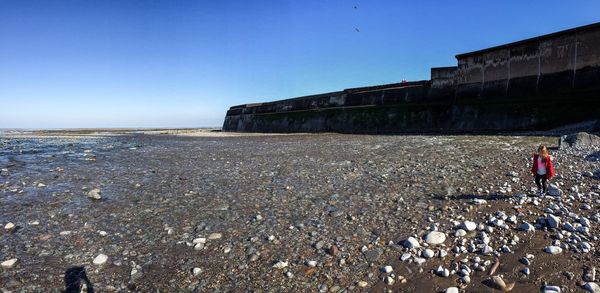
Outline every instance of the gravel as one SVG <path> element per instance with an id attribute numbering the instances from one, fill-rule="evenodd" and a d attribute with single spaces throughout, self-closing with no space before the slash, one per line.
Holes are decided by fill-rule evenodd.
<path id="1" fill-rule="evenodd" d="M 0 291 L 25 292 L 59 291 L 64 288 L 62 273 L 69 267 L 83 264 L 98 292 L 234 292 L 241 291 L 272 292 L 356 291 L 357 287 L 365 291 L 432 292 L 453 288 L 471 292 L 486 292 L 490 268 L 499 260 L 494 276 L 501 276 L 507 287 L 514 284 L 514 292 L 539 292 L 542 284 L 560 285 L 568 292 L 585 287 L 577 281 L 596 282 L 590 273 L 600 240 L 595 235 L 599 224 L 600 161 L 589 158 L 599 150 L 570 148 L 556 152 L 556 138 L 505 136 L 385 136 L 323 134 L 310 135 L 229 137 L 186 137 L 130 134 L 76 137 L 0 138 L 0 169 L 7 169 L 0 183 L 0 223 L 16 223 L 12 229 L 2 229 L 0 255 L 6 260 L 19 258 L 15 265 L 0 270 Z M 532 151 L 541 143 L 550 146 L 558 176 L 551 181 L 559 195 L 538 196 L 528 170 Z M 92 201 L 80 195 L 101 189 L 101 200 Z M 562 252 L 558 254 L 544 253 L 546 246 Z M 106 257 L 100 265 L 95 264 L 100 252 Z M 379 270 L 387 265 L 394 268 L 389 273 Z"/>

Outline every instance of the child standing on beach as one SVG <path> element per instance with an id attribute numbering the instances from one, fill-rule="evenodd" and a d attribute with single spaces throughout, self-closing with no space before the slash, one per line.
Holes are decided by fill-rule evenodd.
<path id="1" fill-rule="evenodd" d="M 551 158 L 546 147 L 542 145 L 538 147 L 538 152 L 533 155 L 533 165 L 531 170 L 535 177 L 535 182 L 537 186 L 540 195 L 544 195 L 547 191 L 547 181 L 551 179 L 555 174 L 554 168 L 552 163 Z"/>

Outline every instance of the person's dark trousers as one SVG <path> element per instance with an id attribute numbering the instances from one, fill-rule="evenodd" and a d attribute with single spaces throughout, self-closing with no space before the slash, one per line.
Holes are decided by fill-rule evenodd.
<path id="1" fill-rule="evenodd" d="M 535 177 L 535 182 L 538 188 L 538 190 L 543 190 L 544 193 L 547 192 L 547 174 L 542 175 L 536 174 Z"/>

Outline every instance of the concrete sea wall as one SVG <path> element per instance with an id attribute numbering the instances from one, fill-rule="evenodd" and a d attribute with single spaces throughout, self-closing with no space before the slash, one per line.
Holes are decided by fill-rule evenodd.
<path id="1" fill-rule="evenodd" d="M 225 118 L 223 130 L 228 131 L 263 132 L 332 132 L 351 133 L 480 132 L 537 131 L 549 130 L 572 124 L 600 120 L 600 23 L 455 56 L 459 66 L 431 68 L 431 80 L 350 89 L 329 93 L 272 102 L 235 106 L 230 108 Z"/>

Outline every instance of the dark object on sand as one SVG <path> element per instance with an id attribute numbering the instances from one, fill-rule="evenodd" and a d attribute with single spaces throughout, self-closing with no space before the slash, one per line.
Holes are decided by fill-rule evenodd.
<path id="1" fill-rule="evenodd" d="M 600 137 L 595 135 L 584 132 L 579 132 L 579 133 L 561 136 L 559 143 L 559 146 L 561 149 L 569 147 L 581 147 L 600 146 Z"/>
<path id="2" fill-rule="evenodd" d="M 81 280 L 84 281 L 87 288 L 87 293 L 94 293 L 93 285 L 89 280 L 86 274 L 85 268 L 82 266 L 75 266 L 68 269 L 65 273 L 64 279 L 65 283 L 65 289 L 63 293 L 81 293 Z"/>

